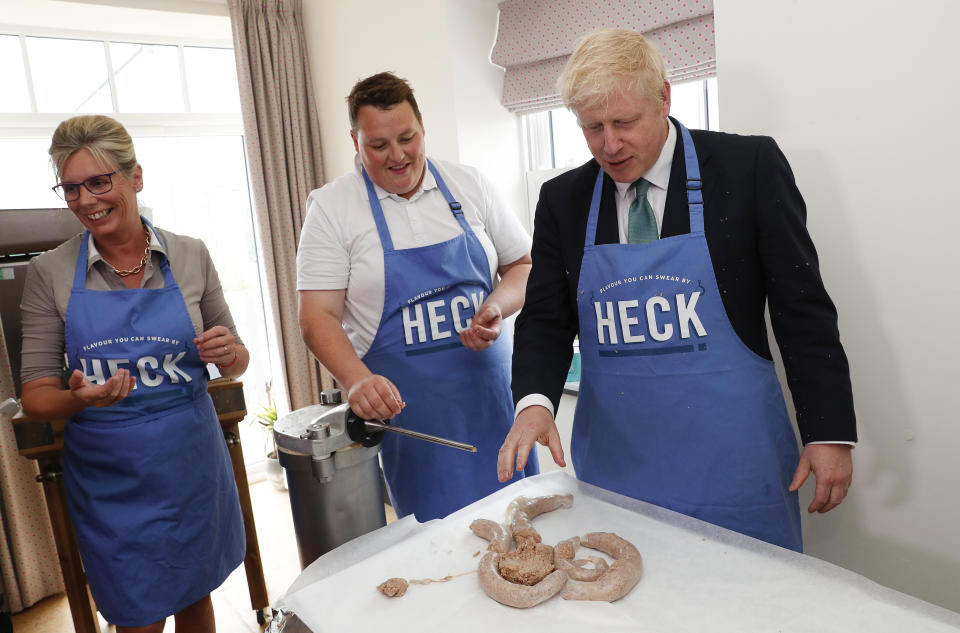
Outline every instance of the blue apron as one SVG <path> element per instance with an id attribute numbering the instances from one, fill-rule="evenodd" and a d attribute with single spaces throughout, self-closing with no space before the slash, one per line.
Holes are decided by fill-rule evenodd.
<path id="1" fill-rule="evenodd" d="M 412 438 L 384 433 L 381 457 L 392 505 L 399 518 L 413 513 L 420 522 L 445 516 L 505 486 L 497 481 L 497 457 L 502 440 L 510 430 L 514 415 L 511 390 L 511 336 L 506 326 L 492 346 L 477 353 L 461 345 L 458 332 L 469 327 L 473 315 L 492 290 L 488 259 L 481 243 L 466 221 L 460 205 L 453 197 L 433 163 L 427 164 L 464 233 L 452 239 L 428 246 L 395 250 L 377 194 L 365 169 L 362 173 L 384 254 L 385 295 L 383 312 L 374 341 L 362 360 L 370 370 L 391 379 L 406 403 L 404 410 L 391 421 L 398 426 L 475 445 L 479 451 L 474 454 Z M 536 459 L 531 459 L 524 473 L 530 475 L 539 473 Z"/>
<path id="2" fill-rule="evenodd" d="M 579 330 L 582 376 L 573 427 L 571 452 L 576 473 L 584 481 L 728 528 L 797 551 L 802 551 L 798 495 L 787 490 L 798 460 L 798 449 L 772 362 L 756 355 L 739 339 L 724 311 L 705 237 L 700 172 L 689 131 L 679 124 L 685 156 L 691 233 L 661 239 L 645 245 L 594 244 L 604 172 L 598 173 L 590 209 L 578 290 Z"/>
<path id="3" fill-rule="evenodd" d="M 65 320 L 65 336 L 69 370 L 80 369 L 90 381 L 101 384 L 120 368 L 127 368 L 138 380 L 129 397 L 107 408 L 87 407 L 68 421 L 65 432 L 63 466 L 68 506 L 90 588 L 100 613 L 114 625 L 139 626 L 161 621 L 204 597 L 221 583 L 244 558 L 245 536 L 232 467 L 214 407 L 206 391 L 207 375 L 193 340 L 195 332 L 184 301 L 165 255 L 160 257 L 165 288 L 100 291 L 85 289 L 89 233 L 83 235 Z"/>

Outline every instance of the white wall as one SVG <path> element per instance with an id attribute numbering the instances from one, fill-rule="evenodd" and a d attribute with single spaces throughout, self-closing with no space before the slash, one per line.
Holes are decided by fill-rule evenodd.
<path id="1" fill-rule="evenodd" d="M 353 169 L 354 148 L 350 139 L 345 98 L 357 80 L 382 71 L 392 71 L 411 82 L 423 117 L 428 155 L 470 164 L 484 171 L 521 218 L 525 208 L 521 185 L 522 171 L 518 149 L 519 119 L 502 108 L 499 101 L 503 72 L 487 61 L 496 30 L 497 8 L 493 0 L 413 0 L 403 3 L 374 0 L 347 3 L 340 0 L 315 0 L 303 3 L 303 21 L 321 125 L 325 177 L 328 182 Z"/>
<path id="2" fill-rule="evenodd" d="M 804 525 L 807 552 L 863 574 L 881 583 L 960 612 L 960 475 L 957 373 L 953 335 L 960 306 L 960 268 L 954 254 L 960 223 L 957 196 L 957 143 L 960 139 L 960 89 L 955 77 L 960 3 L 950 0 L 927 0 L 913 4 L 890 0 L 715 0 L 721 122 L 725 131 L 775 136 L 790 161 L 808 206 L 808 226 L 818 247 L 825 282 L 839 310 L 841 335 L 851 366 L 861 441 L 854 452 L 854 481 L 847 500 L 836 511 L 807 518 Z M 802 492 L 804 507 L 813 493 L 809 485 Z"/>

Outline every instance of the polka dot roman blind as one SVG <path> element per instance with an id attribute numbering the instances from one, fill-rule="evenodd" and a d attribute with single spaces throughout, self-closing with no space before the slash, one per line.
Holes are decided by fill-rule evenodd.
<path id="1" fill-rule="evenodd" d="M 656 46 L 664 60 L 669 81 L 676 82 L 715 75 L 713 0 L 506 0 L 499 4 L 499 25 L 490 61 L 505 69 L 502 103 L 507 109 L 520 113 L 533 112 L 562 106 L 556 86 L 556 81 L 575 45 L 577 39 L 599 28 L 618 28 L 641 32 Z"/>

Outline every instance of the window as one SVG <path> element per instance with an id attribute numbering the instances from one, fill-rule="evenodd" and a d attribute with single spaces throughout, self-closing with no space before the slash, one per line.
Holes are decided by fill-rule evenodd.
<path id="1" fill-rule="evenodd" d="M 592 159 L 575 115 L 564 107 L 546 111 L 522 116 L 522 126 L 526 145 L 528 213 L 528 228 L 532 231 L 534 214 L 541 184 L 563 172 L 580 165 Z M 689 128 L 719 130 L 719 120 L 717 102 L 717 82 L 715 78 L 671 84 L 671 115 Z"/>
<path id="2" fill-rule="evenodd" d="M 248 411 L 252 417 L 267 400 L 265 386 L 271 378 L 268 322 L 261 293 L 260 274 L 251 207 L 233 49 L 185 44 L 35 36 L 25 33 L 0 33 L 0 79 L 5 87 L 0 93 L 0 172 L 6 185 L 0 189 L 0 208 L 61 208 L 65 205 L 49 188 L 56 182 L 47 152 L 53 130 L 64 118 L 81 113 L 106 113 L 120 120 L 131 134 L 144 175 L 144 189 L 139 198 L 145 214 L 159 227 L 203 239 L 213 258 L 237 327 L 254 360 L 242 378 Z M 260 425 L 241 425 L 248 463 L 261 460 L 262 431 Z"/>
<path id="3" fill-rule="evenodd" d="M 111 101 L 108 73 L 103 42 L 83 40 L 25 37 L 25 44 L 37 112 L 61 112 L 78 113 L 110 112 L 114 110 Z M 66 65 L 63 60 L 71 60 Z"/>
<path id="4" fill-rule="evenodd" d="M 30 102 L 27 87 L 25 70 L 23 65 L 20 39 L 14 36 L 0 35 L 0 60 L 6 60 L 0 66 L 0 85 L 4 85 L 4 90 L 0 90 L 0 112 L 24 112 L 30 110 Z"/>
<path id="5" fill-rule="evenodd" d="M 117 110 L 121 112 L 182 112 L 186 110 L 184 100 L 185 93 L 181 77 L 178 48 L 174 46 L 122 43 L 110 42 L 109 47 L 109 55 L 114 71 L 117 105 Z"/>

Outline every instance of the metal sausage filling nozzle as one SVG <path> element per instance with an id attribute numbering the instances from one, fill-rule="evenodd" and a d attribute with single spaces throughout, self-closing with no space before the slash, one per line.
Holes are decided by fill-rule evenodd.
<path id="1" fill-rule="evenodd" d="M 388 431 L 424 440 L 465 451 L 476 453 L 477 449 L 475 446 L 399 427 L 390 426 L 389 421 L 373 420 L 361 420 L 351 409 L 347 415 L 347 433 L 353 440 L 369 446 L 366 442 L 375 437 L 375 444 L 382 440 L 382 432 Z"/>

